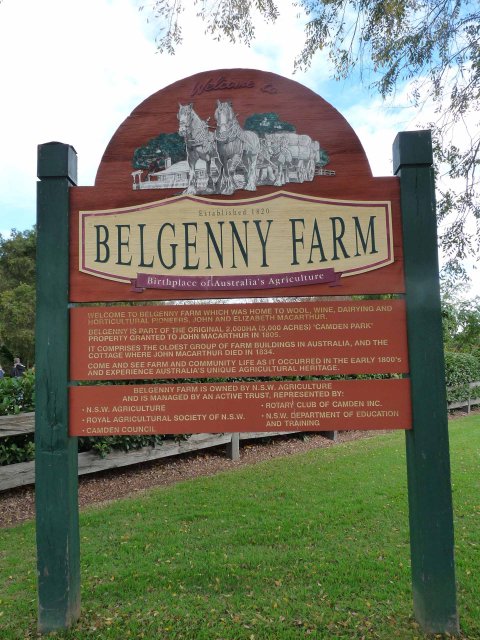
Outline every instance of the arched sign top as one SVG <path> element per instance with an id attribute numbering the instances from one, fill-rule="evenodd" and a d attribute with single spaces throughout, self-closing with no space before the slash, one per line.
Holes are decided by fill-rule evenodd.
<path id="1" fill-rule="evenodd" d="M 155 93 L 138 106 L 116 131 L 104 154 L 94 187 L 79 187 L 71 193 L 72 218 L 71 223 L 71 297 L 76 301 L 196 299 L 200 298 L 334 295 L 404 292 L 398 177 L 373 177 L 364 150 L 352 127 L 332 106 L 308 88 L 275 74 L 250 69 L 226 69 L 200 73 L 179 81 Z"/>
<path id="2" fill-rule="evenodd" d="M 371 170 L 364 150 L 355 132 L 339 112 L 314 92 L 299 83 L 272 73 L 249 69 L 222 69 L 197 74 L 179 81 L 157 92 L 142 102 L 120 126 L 108 145 L 98 169 L 95 185 L 108 188 L 129 196 L 133 201 L 158 200 L 183 193 L 233 198 L 263 195 L 282 188 L 295 193 L 321 195 L 333 189 L 331 184 L 372 179 Z"/>

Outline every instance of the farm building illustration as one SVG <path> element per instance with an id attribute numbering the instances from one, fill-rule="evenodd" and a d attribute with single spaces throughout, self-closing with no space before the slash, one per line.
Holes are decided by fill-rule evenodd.
<path id="1" fill-rule="evenodd" d="M 267 185 L 281 186 L 290 182 L 302 183 L 320 175 L 334 176 L 336 172 L 325 168 L 330 159 L 318 141 L 312 140 L 310 136 L 297 133 L 294 126 L 286 122 L 282 122 L 276 113 L 253 114 L 247 118 L 242 129 L 230 101 L 217 101 L 214 117 L 215 127 L 209 124 L 210 118 L 202 120 L 195 111 L 193 104 L 180 105 L 177 115 L 179 124 L 178 132 L 160 134 L 135 151 L 133 159 L 133 189 L 180 189 L 189 194 L 231 194 L 239 189 L 255 191 L 258 186 Z"/>

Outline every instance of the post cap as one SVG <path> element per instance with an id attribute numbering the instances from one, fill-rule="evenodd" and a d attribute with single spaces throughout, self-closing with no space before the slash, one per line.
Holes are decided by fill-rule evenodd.
<path id="1" fill-rule="evenodd" d="M 425 165 L 430 166 L 433 164 L 433 156 L 431 130 L 419 130 L 417 131 L 408 131 L 398 133 L 393 144 L 393 168 L 394 174 L 397 174 L 401 167 L 406 165 L 413 166 Z"/>
<path id="2" fill-rule="evenodd" d="M 73 184 L 77 184 L 77 155 L 75 149 L 70 145 L 58 142 L 50 142 L 44 144 L 38 145 L 37 156 L 37 176 L 39 179 L 64 177 L 69 179 Z"/>

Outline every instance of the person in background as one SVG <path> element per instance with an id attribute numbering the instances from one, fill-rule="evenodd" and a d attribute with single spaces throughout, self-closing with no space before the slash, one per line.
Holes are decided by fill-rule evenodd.
<path id="1" fill-rule="evenodd" d="M 16 357 L 15 359 L 14 357 L 14 363 L 12 371 L 12 377 L 21 377 L 25 371 L 26 367 L 21 363 L 20 358 Z"/>
<path id="2" fill-rule="evenodd" d="M 3 369 L 1 363 L 0 365 L 0 379 L 4 377 L 5 373 Z"/>

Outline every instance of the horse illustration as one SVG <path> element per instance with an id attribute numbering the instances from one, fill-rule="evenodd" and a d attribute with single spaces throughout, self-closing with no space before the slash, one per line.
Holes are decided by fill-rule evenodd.
<path id="1" fill-rule="evenodd" d="M 276 178 L 274 182 L 274 186 L 281 186 L 288 182 L 289 182 L 289 169 L 293 159 L 287 138 L 288 137 L 276 134 L 272 135 L 266 134 L 266 143 L 270 156 L 270 158 L 276 167 Z"/>
<path id="2" fill-rule="evenodd" d="M 217 146 L 217 150 L 221 164 L 220 175 L 216 184 L 216 193 L 231 194 L 237 189 L 234 179 L 236 169 L 240 166 L 244 167 L 246 174 L 244 190 L 256 191 L 256 165 L 258 156 L 260 152 L 260 141 L 258 135 L 252 131 L 246 131 L 242 129 L 233 110 L 231 102 L 223 102 L 217 99 L 217 107 L 215 111 L 215 118 L 217 125 L 215 135 Z"/>
<path id="3" fill-rule="evenodd" d="M 260 143 L 261 147 L 260 152 L 257 158 L 256 170 L 257 174 L 257 185 L 273 185 L 276 179 L 277 171 L 277 166 L 272 160 L 270 151 L 264 138 L 260 138 Z"/>
<path id="4" fill-rule="evenodd" d="M 214 192 L 214 186 L 211 171 L 212 160 L 217 156 L 216 146 L 214 133 L 209 130 L 208 120 L 202 120 L 195 111 L 192 103 L 185 105 L 179 104 L 179 110 L 177 116 L 179 123 L 178 133 L 185 139 L 188 165 L 189 169 L 188 185 L 184 192 L 190 194 L 195 194 L 201 191 Z M 197 181 L 196 164 L 199 159 L 205 160 L 206 166 L 207 183 L 205 189 L 200 189 Z"/>

